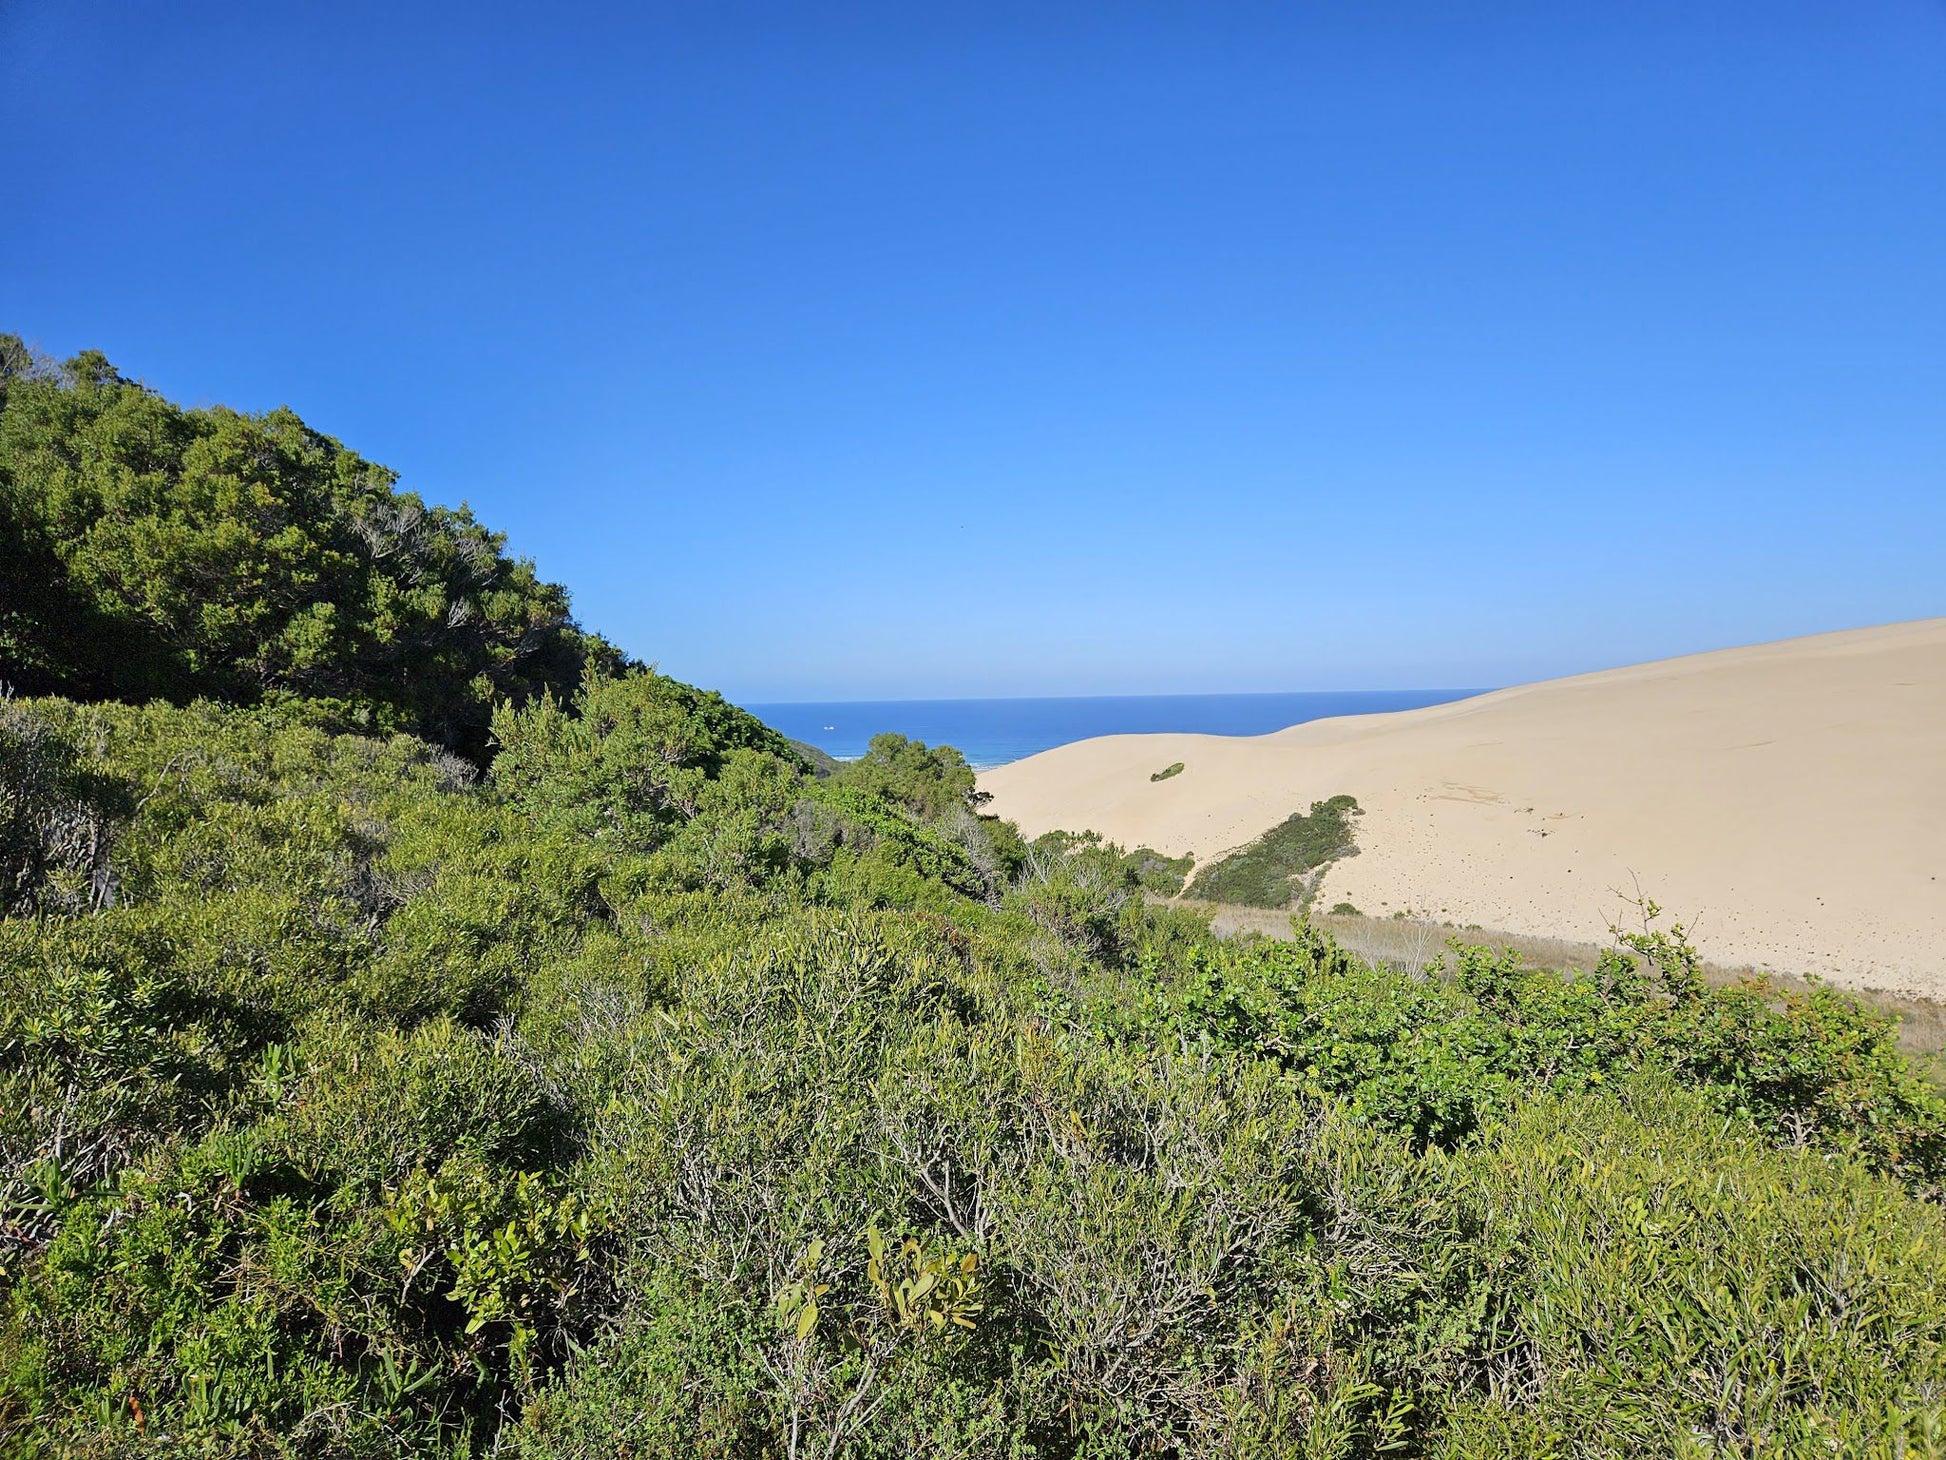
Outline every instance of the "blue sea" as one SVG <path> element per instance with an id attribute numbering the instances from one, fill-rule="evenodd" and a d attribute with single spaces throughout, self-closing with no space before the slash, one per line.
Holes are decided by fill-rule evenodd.
<path id="1" fill-rule="evenodd" d="M 1236 736 L 1260 735 L 1319 718 L 1414 709 L 1470 697 L 1481 689 L 1285 693 L 780 703 L 748 705 L 748 710 L 789 737 L 815 746 L 842 760 L 862 756 L 872 735 L 892 730 L 930 745 L 954 745 L 975 769 L 989 769 L 1075 740 L 1120 733 L 1186 732 Z"/>

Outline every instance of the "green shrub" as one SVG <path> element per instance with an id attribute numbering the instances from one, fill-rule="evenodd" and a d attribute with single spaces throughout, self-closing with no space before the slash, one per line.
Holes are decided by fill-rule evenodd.
<path id="1" fill-rule="evenodd" d="M 1352 819 L 1361 814 L 1354 797 L 1339 795 L 1312 804 L 1308 813 L 1295 813 L 1246 847 L 1199 867 L 1187 892 L 1198 899 L 1259 907 L 1287 907 L 1307 900 L 1314 874 L 1337 858 L 1356 853 Z"/>
<path id="2" fill-rule="evenodd" d="M 866 755 L 838 766 L 833 776 L 840 784 L 884 800 L 919 821 L 936 821 L 958 808 L 975 808 L 986 799 L 976 789 L 976 777 L 959 751 L 949 746 L 931 747 L 896 733 L 873 735 Z"/>
<path id="3" fill-rule="evenodd" d="M 1202 914 L 1148 902 L 1179 870 L 1087 835 L 1020 841 L 962 804 L 930 820 L 875 788 L 813 777 L 709 697 L 646 678 L 597 682 L 579 719 L 547 701 L 503 715 L 509 743 L 485 782 L 419 741 L 336 736 L 289 710 L 15 704 L 61 751 L 62 785 L 106 787 L 115 907 L 65 902 L 0 919 L 1 1424 L 54 1453 L 581 1455 L 834 1447 L 845 1454 L 1316 1455 L 1678 1452 L 1696 1440 L 1778 1454 L 1923 1450 L 1937 1424 L 1942 1097 L 1897 1055 L 1893 1029 L 1835 991 L 1706 986 L 1680 928 L 1632 935 L 1592 974 L 1555 974 L 1466 947 L 1425 980 L 1365 965 L 1308 926 L 1294 943 L 1215 941 Z"/>
<path id="4" fill-rule="evenodd" d="M 1470 1159 L 1455 1165 L 1514 1262 L 1496 1294 L 1493 1321 L 1510 1341 L 1492 1360 L 1478 1395 L 1458 1398 L 1439 1452 L 1482 1457 L 1551 1448 L 1557 1453 L 1932 1454 L 1946 1428 L 1940 1353 L 1946 1341 L 1946 1270 L 1936 1261 L 1946 1230 L 1937 1207 L 1915 1203 L 1850 1160 L 1774 1146 L 1695 1096 L 1651 1080 L 1614 1099 L 1583 1096 L 1522 1106 Z"/>
<path id="5" fill-rule="evenodd" d="M 1336 1100 L 1377 1126 L 1448 1146 L 1471 1134 L 1488 1114 L 1536 1094 L 1594 1089 L 1644 1070 L 1662 1070 L 1778 1140 L 1848 1152 L 1932 1197 L 1946 1187 L 1946 1096 L 1897 1053 L 1895 1026 L 1832 989 L 1780 994 L 1761 979 L 1721 989 L 1704 984 L 1682 929 L 1632 935 L 1590 976 L 1529 969 L 1513 954 L 1460 946 L 1449 980 L 1424 980 L 1363 964 L 1307 923 L 1295 941 L 1193 948 L 1176 975 L 1163 979 L 1147 1010 L 1115 1017 L 1124 1037 L 1147 1038 L 1158 1025 L 1176 1037 L 1280 1062 L 1307 1091 Z"/>
<path id="6" fill-rule="evenodd" d="M 1043 858 L 1099 860 L 1105 856 L 1102 873 L 1113 876 L 1116 870 L 1127 885 L 1165 896 L 1174 896 L 1181 892 L 1193 862 L 1191 856 L 1169 857 L 1145 845 L 1127 853 L 1095 832 L 1071 833 L 1056 830 L 1043 834 L 1032 843 L 1031 851 Z"/>
<path id="7" fill-rule="evenodd" d="M 462 1154 L 505 1167 L 526 1169 L 549 1165 L 565 1145 L 564 1110 L 557 1092 L 507 1038 L 494 1041 L 449 1022 L 429 1022 L 403 1034 L 357 1022 L 331 1020 L 306 1030 L 293 1074 L 295 1097 L 280 1126 L 279 1147 L 310 1181 L 377 1194 L 397 1187 L 415 1170 L 438 1169 Z"/>
<path id="8" fill-rule="evenodd" d="M 1946 1454 L 1946 1095 L 1898 1055 L 1895 1027 L 1829 987 L 1709 986 L 1682 931 L 1651 918 L 1589 973 L 1556 973 L 1463 945 L 1422 978 L 1366 965 L 1307 923 L 1292 943 L 1213 938 L 1206 913 L 1169 905 L 1188 863 L 1085 834 L 1023 839 L 987 815 L 958 753 L 887 737 L 857 766 L 815 777 L 787 742 L 714 694 L 617 664 L 469 518 L 428 512 L 292 417 L 178 411 L 82 356 L 57 377 L 0 339 L 0 654 L 24 682 L 245 703 L 0 701 L 0 1455 L 646 1456 L 1371 1457 Z M 1350 846 L 1354 801 L 1334 796 L 1196 876 L 1197 894 L 1285 906 Z M 499 753 L 490 774 L 415 735 L 339 733 L 407 725 L 476 754 L 488 706 Z"/>
<path id="9" fill-rule="evenodd" d="M 118 889 L 110 858 L 117 821 L 128 812 L 126 786 L 90 770 L 77 748 L 54 727 L 0 690 L 0 913 L 75 912 L 112 905 Z"/>
<path id="10" fill-rule="evenodd" d="M 579 689 L 570 708 L 547 694 L 523 707 L 504 706 L 495 712 L 491 734 L 498 751 L 493 773 L 496 790 L 526 812 L 548 816 L 584 834 L 610 839 L 629 850 L 652 851 L 698 811 L 705 786 L 721 772 L 726 757 L 738 750 L 762 752 L 796 766 L 788 741 L 718 696 L 647 671 L 614 677 L 593 674 Z"/>

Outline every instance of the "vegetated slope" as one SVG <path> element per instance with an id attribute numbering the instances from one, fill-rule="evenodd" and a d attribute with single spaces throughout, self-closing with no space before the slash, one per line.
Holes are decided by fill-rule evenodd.
<path id="1" fill-rule="evenodd" d="M 1313 931 L 1288 944 L 1220 943 L 1196 917 L 1143 900 L 1154 859 L 1079 837 L 1028 845 L 980 810 L 960 756 L 898 739 L 819 779 L 770 730 L 706 692 L 637 670 L 588 676 L 572 697 L 498 706 L 487 773 L 417 737 L 329 734 L 297 705 L 0 703 L 0 1454 L 309 1456 L 1512 1455 L 1719 1452 L 1810 1456 L 1937 1448 L 1946 1337 L 1946 1105 L 1892 1051 L 1888 1029 L 1836 993 L 1706 988 L 1680 935 L 1643 934 L 1584 977 L 1532 971 L 1475 951 L 1429 981 L 1365 967 Z"/>
<path id="2" fill-rule="evenodd" d="M 531 563 L 506 557 L 503 540 L 469 516 L 394 490 L 395 475 L 309 428 L 288 408 L 253 417 L 225 409 L 185 409 L 124 378 L 97 352 L 57 365 L 31 357 L 13 336 L 0 337 L 0 679 L 19 692 L 184 702 L 201 695 L 237 702 L 296 701 L 337 727 L 413 731 L 470 754 L 481 753 L 493 702 L 549 690 L 570 695 L 587 665 L 619 669 L 622 655 L 572 622 L 566 589 L 538 580 Z"/>
<path id="3" fill-rule="evenodd" d="M 1075 743 L 982 775 L 993 809 L 1028 831 L 1091 828 L 1124 845 L 1144 844 L 1207 861 L 1329 794 L 1352 792 L 1361 806 L 1357 857 L 1333 863 L 1319 894 L 1381 916 L 1402 911 L 1524 934 L 1598 942 L 1639 887 L 1700 923 L 1699 942 L 1714 962 L 1825 976 L 1946 999 L 1946 684 L 1946 618 L 1730 650 L 1522 687 L 1423 710 L 1314 722 L 1264 737 L 1132 736 Z M 1186 773 L 1157 785 L 1148 779 L 1156 766 L 1181 760 Z"/>
<path id="4" fill-rule="evenodd" d="M 808 743 L 792 739 L 790 743 L 792 750 L 817 774 L 821 776 L 832 774 L 841 768 L 842 762 L 821 749 Z"/>

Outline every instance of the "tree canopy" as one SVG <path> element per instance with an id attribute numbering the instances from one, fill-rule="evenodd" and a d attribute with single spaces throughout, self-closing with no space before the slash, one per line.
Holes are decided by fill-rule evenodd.
<path id="1" fill-rule="evenodd" d="M 181 407 L 123 376 L 97 351 L 55 365 L 37 359 L 10 335 L 0 339 L 0 551 L 9 566 L 0 581 L 0 676 L 20 692 L 184 703 L 201 695 L 236 703 L 301 700 L 311 714 L 348 729 L 409 730 L 473 756 L 482 753 L 494 703 L 523 700 L 545 689 L 570 695 L 587 667 L 621 668 L 623 655 L 573 622 L 566 589 L 543 581 L 463 508 L 435 507 L 396 487 L 396 475 L 311 428 L 284 407 L 261 415 Z"/>

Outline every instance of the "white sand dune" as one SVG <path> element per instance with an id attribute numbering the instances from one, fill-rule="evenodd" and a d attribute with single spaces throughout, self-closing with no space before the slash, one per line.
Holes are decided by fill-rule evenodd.
<path id="1" fill-rule="evenodd" d="M 1345 791 L 1360 801 L 1359 853 L 1328 872 L 1320 901 L 1348 901 L 1372 916 L 1407 910 L 1462 925 L 1598 942 L 1638 889 L 1687 922 L 1710 959 L 1946 999 L 1946 618 L 1727 650 L 1519 687 L 1429 709 L 1318 721 L 1257 738 L 1180 735 L 1115 736 L 1074 743 L 981 775 L 995 811 L 1031 833 L 1092 828 L 1117 842 L 1206 859 L 1250 840 L 1311 801 Z M 1185 771 L 1158 783 L 1149 774 L 1179 760 Z"/>

